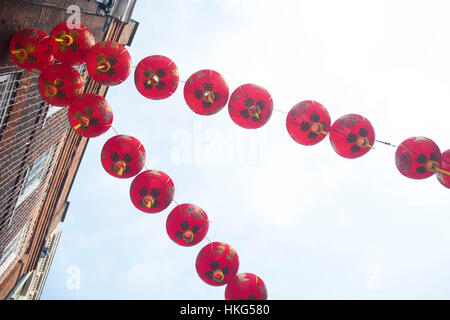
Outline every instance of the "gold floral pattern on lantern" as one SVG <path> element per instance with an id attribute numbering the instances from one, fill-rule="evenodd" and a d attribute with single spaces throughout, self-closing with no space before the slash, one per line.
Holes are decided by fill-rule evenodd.
<path id="1" fill-rule="evenodd" d="M 63 87 L 64 87 L 64 82 L 61 78 L 57 78 L 52 82 L 47 79 L 43 81 L 43 86 L 45 90 L 45 97 L 51 100 L 56 99 L 54 98 L 62 99 L 66 96 L 65 92 L 61 90 L 57 90 L 59 89 Z"/>
<path id="2" fill-rule="evenodd" d="M 113 115 L 111 108 L 104 102 L 103 101 L 99 101 L 97 104 L 99 112 L 105 122 L 109 122 L 111 118 Z"/>
<path id="3" fill-rule="evenodd" d="M 96 127 L 98 124 L 98 118 L 94 117 L 92 117 L 94 114 L 94 109 L 93 109 L 89 107 L 85 107 L 83 110 L 83 113 L 79 111 L 76 111 L 74 115 L 75 119 L 80 123 L 74 128 L 76 129 L 80 128 L 83 130 L 87 130 L 89 126 Z"/>
<path id="4" fill-rule="evenodd" d="M 95 44 L 95 40 L 91 32 L 86 28 L 86 31 L 84 33 L 84 41 L 87 48 L 90 48 L 94 46 Z"/>
<path id="5" fill-rule="evenodd" d="M 66 52 L 68 48 L 73 52 L 77 52 L 79 50 L 80 46 L 79 44 L 74 41 L 74 39 L 78 39 L 80 35 L 77 31 L 73 30 L 72 30 L 67 33 L 63 30 L 62 29 L 59 33 L 58 31 L 57 38 L 63 41 L 58 41 L 58 50 L 62 52 Z"/>
<path id="6" fill-rule="evenodd" d="M 37 60 L 36 57 L 31 55 L 32 54 L 36 51 L 36 47 L 33 43 L 29 42 L 27 42 L 24 46 L 21 42 L 17 42 L 15 46 L 15 50 L 12 52 L 14 53 L 19 63 L 23 64 L 25 61 L 31 64 L 35 64 Z"/>
<path id="7" fill-rule="evenodd" d="M 116 56 L 112 55 L 108 56 L 108 58 L 102 53 L 101 53 L 96 56 L 96 60 L 98 64 L 96 68 L 96 72 L 99 76 L 105 73 L 109 76 L 112 76 L 117 72 L 115 68 L 113 68 L 118 62 L 118 60 Z"/>

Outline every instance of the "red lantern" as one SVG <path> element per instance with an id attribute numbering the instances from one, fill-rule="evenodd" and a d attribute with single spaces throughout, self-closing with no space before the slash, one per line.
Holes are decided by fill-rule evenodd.
<path id="1" fill-rule="evenodd" d="M 145 58 L 139 62 L 136 68 L 134 77 L 136 88 L 146 98 L 154 100 L 159 100 L 167 98 L 175 92 L 178 86 L 179 80 L 179 75 L 178 68 L 172 60 L 164 56 L 158 55 L 154 55 Z"/>
<path id="2" fill-rule="evenodd" d="M 450 172 L 450 149 L 442 153 L 440 169 L 447 171 L 445 172 Z M 439 181 L 442 185 L 450 189 L 450 175 L 447 173 L 441 172 L 437 172 L 436 174 Z"/>
<path id="3" fill-rule="evenodd" d="M 184 97 L 187 104 L 195 113 L 202 115 L 211 115 L 220 111 L 226 104 L 228 100 L 229 94 L 228 86 L 222 76 L 216 71 L 206 69 L 197 72 L 190 76 L 186 82 L 184 88 Z"/>
<path id="4" fill-rule="evenodd" d="M 234 90 L 230 98 L 228 108 L 231 119 L 238 125 L 244 128 L 251 129 L 259 128 L 265 124 L 270 118 L 273 111 L 273 101 L 268 91 L 262 87 L 252 84 L 244 84 Z"/>
<path id="5" fill-rule="evenodd" d="M 131 71 L 131 58 L 129 53 L 125 47 L 118 43 L 110 41 L 101 41 L 94 45 L 89 51 L 86 63 L 88 72 L 92 79 L 103 85 L 112 86 L 120 84 L 127 79 Z"/>
<path id="6" fill-rule="evenodd" d="M 39 77 L 39 88 L 43 99 L 48 103 L 54 106 L 68 106 L 79 96 L 83 93 L 84 82 L 79 72 L 69 65 L 55 64 L 45 68 L 41 73 Z"/>
<path id="7" fill-rule="evenodd" d="M 163 172 L 158 170 L 147 170 L 136 176 L 133 181 L 130 188 L 130 195 L 132 202 L 136 208 L 146 213 L 157 213 L 162 211 L 168 207 L 173 200 L 175 191 L 173 182 L 169 176 Z"/>
<path id="8" fill-rule="evenodd" d="M 95 45 L 95 41 L 93 35 L 89 29 L 83 25 L 78 28 L 69 28 L 67 23 L 63 22 L 54 27 L 51 32 L 50 35 L 58 42 L 56 51 L 54 55 L 57 60 L 62 63 L 72 65 L 80 65 L 86 62 L 86 58 L 89 50 Z"/>
<path id="9" fill-rule="evenodd" d="M 51 39 L 49 35 L 43 31 L 35 28 L 31 28 L 29 29 L 23 29 L 16 32 L 11 39 L 9 45 L 10 56 L 16 65 L 26 70 L 35 72 L 41 70 L 54 63 L 55 59 L 53 55 L 56 49 L 55 44 Z"/>
<path id="10" fill-rule="evenodd" d="M 118 135 L 109 139 L 103 146 L 101 154 L 101 161 L 104 168 L 110 175 L 119 178 L 129 178 L 138 174 L 142 169 L 144 167 L 146 154 L 143 146 L 136 138 L 125 135 Z"/>
<path id="11" fill-rule="evenodd" d="M 71 127 L 81 136 L 90 138 L 98 136 L 106 132 L 110 128 L 113 121 L 113 114 L 109 104 L 103 97 L 95 94 L 84 94 L 75 99 L 68 109 L 68 116 Z"/>
<path id="12" fill-rule="evenodd" d="M 323 105 L 315 101 L 310 100 L 306 100 L 295 105 L 288 114 L 286 120 L 286 127 L 288 132 L 292 138 L 294 140 L 298 143 L 304 145 L 312 145 L 316 144 L 324 139 L 329 131 L 331 124 L 331 120 L 328 111 L 323 106 Z"/>
<path id="13" fill-rule="evenodd" d="M 213 242 L 203 247 L 199 253 L 196 260 L 196 270 L 201 279 L 210 285 L 217 286 L 225 285 L 233 279 L 237 272 L 239 267 L 239 259 L 235 250 L 229 245 L 222 242 Z"/>
<path id="14" fill-rule="evenodd" d="M 262 279 L 255 275 L 251 273 L 238 273 L 232 281 L 227 284 L 225 292 L 225 300 L 267 300 L 267 290 L 265 285 Z"/>
<path id="15" fill-rule="evenodd" d="M 191 204 L 182 204 L 175 207 L 170 213 L 167 218 L 166 225 L 166 229 L 169 236 L 174 242 L 182 246 L 192 246 L 197 244 L 205 238 L 209 228 L 209 221 L 205 212 L 198 206 Z"/>
<path id="16" fill-rule="evenodd" d="M 372 147 L 375 140 L 375 133 L 370 121 L 360 115 L 352 114 L 343 116 L 334 122 L 330 131 L 330 141 L 335 151 L 341 156 L 347 158 L 357 158 L 367 153 Z"/>
<path id="17" fill-rule="evenodd" d="M 395 162 L 398 169 L 404 176 L 414 179 L 424 179 L 430 177 L 436 172 L 436 168 L 439 167 L 441 160 L 441 153 L 439 147 L 430 139 L 423 137 L 412 137 L 402 142 L 397 148 L 395 155 Z"/>

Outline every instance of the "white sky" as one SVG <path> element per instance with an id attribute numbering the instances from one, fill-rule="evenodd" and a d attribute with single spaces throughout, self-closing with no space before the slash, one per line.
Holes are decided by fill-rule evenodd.
<path id="1" fill-rule="evenodd" d="M 183 101 L 182 82 L 172 98 L 151 102 L 138 93 L 131 75 L 123 85 L 110 88 L 107 97 L 114 111 L 114 126 L 120 133 L 134 135 L 147 149 L 147 167 L 162 170 L 171 176 L 175 184 L 177 203 L 193 203 L 204 209 L 212 222 L 208 235 L 210 241 L 224 241 L 235 248 L 240 258 L 239 272 L 254 272 L 266 282 L 269 299 L 375 299 L 450 298 L 450 211 L 449 190 L 440 185 L 435 177 L 417 181 L 402 176 L 394 165 L 395 148 L 379 144 L 365 156 L 352 160 L 341 158 L 333 150 L 327 138 L 315 146 L 305 147 L 295 143 L 285 130 L 285 114 L 276 112 L 264 127 L 253 131 L 240 128 L 229 118 L 227 107 L 214 116 L 202 117 L 192 112 Z M 356 113 L 367 117 L 375 128 L 376 138 L 397 145 L 410 136 L 425 136 L 434 140 L 443 151 L 450 148 L 448 128 L 450 97 L 450 42 L 449 1 L 282 1 L 196 0 L 146 1 L 140 0 L 132 17 L 141 23 L 130 50 L 134 66 L 147 55 L 162 54 L 173 59 L 180 71 L 180 79 L 185 80 L 196 71 L 207 68 L 221 72 L 232 91 L 241 84 L 254 83 L 265 87 L 272 95 L 275 109 L 286 111 L 302 100 L 313 99 L 322 103 L 328 110 L 333 121 L 345 114 Z M 113 130 L 90 141 L 69 199 L 71 203 L 58 249 L 42 297 L 50 299 L 223 299 L 225 287 L 208 286 L 195 272 L 195 257 L 208 240 L 190 248 L 177 246 L 166 234 L 165 220 L 175 203 L 162 213 L 149 216 L 135 209 L 129 198 L 130 180 L 115 179 L 104 172 L 100 162 L 100 148 L 113 134 Z"/>

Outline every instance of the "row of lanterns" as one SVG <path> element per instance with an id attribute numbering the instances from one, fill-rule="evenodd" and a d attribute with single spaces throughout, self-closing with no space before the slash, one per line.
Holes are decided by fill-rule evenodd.
<path id="1" fill-rule="evenodd" d="M 83 89 L 83 82 L 80 73 L 70 66 L 86 63 L 88 72 L 93 79 L 103 85 L 113 86 L 124 82 L 131 72 L 131 58 L 126 48 L 116 42 L 104 41 L 95 44 L 92 34 L 84 25 L 77 29 L 69 29 L 64 22 L 54 28 L 50 35 L 37 29 L 25 29 L 16 33 L 10 41 L 10 54 L 15 63 L 23 68 L 34 71 L 41 70 L 39 84 L 44 100 L 55 106 L 69 106 L 69 117 L 77 132 L 86 137 L 95 137 L 107 131 L 112 123 L 112 112 L 106 101 L 98 97 L 80 97 Z M 202 115 L 211 115 L 220 111 L 228 103 L 229 116 L 239 126 L 249 129 L 261 128 L 270 119 L 273 109 L 273 102 L 268 90 L 253 84 L 245 84 L 235 89 L 230 97 L 228 86 L 220 74 L 212 70 L 200 70 L 189 77 L 184 86 L 184 97 L 187 104 L 195 113 Z M 331 124 L 331 118 L 325 107 L 316 101 L 308 100 L 296 104 L 289 112 L 286 119 L 286 128 L 293 140 L 302 145 L 314 145 L 321 141 L 328 135 L 333 149 L 341 156 L 347 158 L 356 158 L 368 153 L 375 143 L 375 133 L 370 121 L 361 115 L 353 114 L 344 115 Z M 425 179 L 436 173 L 438 179 L 445 187 L 450 188 L 450 149 L 441 154 L 439 147 L 430 139 L 423 137 L 412 137 L 404 141 L 399 145 L 395 154 L 395 163 L 401 174 L 413 179 Z M 173 61 L 164 56 L 154 55 L 141 60 L 136 68 L 134 76 L 136 88 L 144 97 L 155 100 L 169 98 L 176 90 L 179 83 L 178 69 Z M 54 64 L 55 58 L 63 64 Z M 93 104 L 86 104 L 90 98 Z"/>
<path id="2" fill-rule="evenodd" d="M 10 56 L 18 66 L 33 72 L 40 71 L 39 88 L 44 100 L 54 106 L 68 107 L 68 117 L 71 127 L 81 136 L 91 138 L 105 133 L 112 125 L 113 113 L 109 103 L 101 96 L 94 94 L 83 94 L 84 83 L 80 73 L 72 66 L 86 63 L 88 73 L 93 80 L 103 85 L 112 86 L 120 84 L 127 79 L 131 72 L 131 58 L 125 47 L 118 43 L 109 41 L 95 43 L 93 35 L 84 25 L 70 30 L 65 22 L 54 27 L 49 35 L 39 29 L 26 29 L 18 31 L 10 40 Z M 229 116 L 236 124 L 247 129 L 257 129 L 268 123 L 273 111 L 273 101 L 268 90 L 254 84 L 242 84 L 229 95 L 229 88 L 220 73 L 205 68 L 188 77 L 184 87 L 184 99 L 191 110 L 200 115 L 213 115 L 228 105 Z M 358 114 L 343 115 L 333 123 L 327 110 L 320 102 L 306 100 L 295 105 L 289 112 L 286 119 L 286 128 L 293 140 L 302 145 L 315 145 L 328 136 L 334 150 L 341 156 L 347 158 L 357 158 L 371 151 L 376 140 L 374 129 L 369 120 Z M 167 174 L 158 170 L 148 170 L 141 172 L 145 164 L 145 148 L 136 138 L 125 135 L 118 135 L 109 139 L 104 145 L 101 152 L 101 160 L 104 170 L 116 178 L 133 178 L 130 189 L 131 201 L 136 208 L 146 213 L 157 213 L 166 209 L 173 200 L 175 190 L 173 182 Z M 227 284 L 226 299 L 267 299 L 267 291 L 263 281 L 256 275 L 249 273 L 238 274 L 239 260 L 236 251 L 226 243 L 212 242 L 204 247 L 197 256 L 196 269 L 201 279 L 209 284 L 218 286 Z M 430 139 L 423 137 L 412 137 L 402 142 L 396 149 L 395 162 L 398 169 L 405 176 L 414 179 L 425 179 L 436 173 L 441 184 L 450 189 L 450 149 L 441 154 L 439 147 Z M 179 73 L 174 61 L 159 54 L 142 59 L 137 66 L 134 75 L 136 88 L 146 98 L 156 100 L 168 98 L 176 91 L 179 83 Z M 209 228 L 209 221 L 205 211 L 193 204 L 182 204 L 176 206 L 167 217 L 166 229 L 170 239 L 182 246 L 193 246 L 204 240 Z"/>
<path id="3" fill-rule="evenodd" d="M 39 81 L 39 89 L 44 100 L 53 106 L 68 107 L 68 119 L 71 126 L 81 136 L 91 138 L 103 134 L 111 127 L 113 120 L 113 112 L 107 100 L 97 94 L 83 94 L 84 82 L 79 72 L 71 66 L 86 64 L 87 70 L 92 79 L 103 85 L 113 86 L 124 82 L 131 72 L 131 58 L 127 50 L 120 44 L 109 41 L 103 41 L 96 44 L 92 33 L 84 26 L 70 30 L 66 23 L 60 23 L 49 34 L 37 29 L 24 29 L 17 32 L 10 41 L 10 56 L 19 67 L 34 72 L 40 72 Z M 137 138 L 125 135 L 116 135 L 108 140 L 104 145 L 101 152 L 101 163 L 106 172 L 117 178 L 125 179 L 134 177 L 130 187 L 130 197 L 134 206 L 142 212 L 153 214 L 165 210 L 174 199 L 175 188 L 172 179 L 164 172 L 157 170 L 141 170 L 145 167 L 146 152 L 144 147 Z M 262 279 L 251 273 L 238 273 L 239 259 L 235 250 L 228 244 L 221 242 L 211 242 L 200 250 L 196 260 L 196 270 L 200 278 L 207 283 L 214 286 L 226 286 L 225 299 L 267 299 L 267 289 Z M 141 61 L 136 69 L 135 77 L 136 87 L 146 97 L 157 100 L 166 98 L 173 94 L 177 88 L 179 80 L 178 69 L 170 59 L 162 56 L 151 56 Z M 209 220 L 207 214 L 199 207 L 193 204 L 185 203 L 176 206 L 169 214 L 166 221 L 166 228 L 169 238 L 179 245 L 189 247 L 198 244 L 205 238 L 209 228 Z M 205 114 L 211 114 L 220 110 L 228 101 L 228 88 L 219 73 L 209 70 L 204 70 L 209 80 L 214 82 L 211 86 L 201 83 L 203 89 L 200 93 L 195 86 L 195 79 L 189 80 L 190 86 L 185 86 L 185 96 L 190 97 L 198 110 L 207 109 Z M 222 90 L 226 87 L 227 94 L 222 95 Z M 200 73 L 195 76 L 201 80 Z"/>
<path id="4" fill-rule="evenodd" d="M 117 178 L 129 178 L 134 177 L 130 187 L 130 197 L 133 204 L 137 209 L 145 213 L 153 214 L 163 211 L 170 205 L 174 198 L 175 188 L 172 179 L 164 172 L 157 170 L 142 170 L 145 164 L 146 152 L 143 146 L 136 138 L 125 135 L 118 135 L 109 139 L 104 145 L 101 152 L 101 163 L 106 172 Z M 237 253 L 230 245 L 222 242 L 213 242 L 203 247 L 197 256 L 196 269 L 200 278 L 208 284 L 215 286 L 227 285 L 225 293 L 227 299 L 267 299 L 267 291 L 263 280 L 251 273 L 244 273 L 238 274 L 239 260 Z M 166 230 L 170 239 L 180 246 L 190 247 L 200 243 L 206 236 L 209 229 L 209 219 L 204 210 L 194 204 L 184 203 L 176 206 L 169 214 L 166 221 Z"/>

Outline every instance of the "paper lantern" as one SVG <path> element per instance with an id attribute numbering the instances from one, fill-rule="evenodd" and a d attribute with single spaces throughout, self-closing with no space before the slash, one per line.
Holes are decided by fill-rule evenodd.
<path id="1" fill-rule="evenodd" d="M 265 285 L 262 279 L 255 275 L 251 273 L 238 273 L 231 282 L 227 284 L 225 292 L 225 300 L 267 300 L 267 290 Z"/>
<path id="2" fill-rule="evenodd" d="M 190 76 L 186 82 L 184 88 L 184 97 L 187 104 L 191 110 L 200 115 L 211 115 L 220 111 L 226 104 L 228 100 L 229 94 L 228 86 L 222 76 L 217 71 L 206 69 L 197 72 Z"/>
<path id="3" fill-rule="evenodd" d="M 231 119 L 238 125 L 247 129 L 254 129 L 262 127 L 271 117 L 273 110 L 273 101 L 268 91 L 262 87 L 252 84 L 244 84 L 234 90 L 230 98 L 228 109 Z"/>
<path id="4" fill-rule="evenodd" d="M 141 173 L 134 178 L 130 188 L 130 195 L 133 205 L 138 209 L 146 213 L 157 213 L 162 211 L 169 206 L 173 199 L 175 190 L 174 185 L 170 177 L 162 171 L 156 170 L 148 170 Z"/>
<path id="5" fill-rule="evenodd" d="M 286 127 L 289 134 L 293 140 L 302 145 L 315 145 L 325 138 L 330 129 L 331 121 L 328 111 L 323 106 L 323 105 L 315 101 L 307 100 L 296 104 L 289 112 L 286 119 Z"/>
<path id="6" fill-rule="evenodd" d="M 113 121 L 113 113 L 109 104 L 104 98 L 96 94 L 84 94 L 75 99 L 71 104 L 68 110 L 68 116 L 71 127 L 81 136 L 90 138 L 98 136 L 106 132 L 110 128 Z"/>
<path id="7" fill-rule="evenodd" d="M 84 64 L 89 51 L 95 44 L 94 36 L 88 28 L 81 24 L 79 28 L 69 28 L 67 23 L 63 22 L 55 26 L 52 30 L 50 34 L 57 43 L 57 49 L 54 55 L 57 60 L 63 64 L 76 65 Z"/>
<path id="8" fill-rule="evenodd" d="M 103 146 L 101 154 L 101 161 L 104 168 L 110 175 L 119 178 L 129 178 L 138 174 L 143 168 L 145 163 L 146 153 L 144 147 L 136 138 L 126 135 L 118 135 L 109 139 Z"/>
<path id="9" fill-rule="evenodd" d="M 79 72 L 71 66 L 62 64 L 54 64 L 43 69 L 39 77 L 39 87 L 42 98 L 48 103 L 54 106 L 68 106 L 79 96 L 83 93 L 84 82 Z"/>
<path id="10" fill-rule="evenodd" d="M 375 140 L 375 132 L 370 122 L 362 116 L 355 114 L 350 114 L 343 116 L 334 122 L 330 130 L 330 141 L 335 151 L 341 156 L 347 158 L 357 158 L 367 153 L 372 147 Z"/>
<path id="11" fill-rule="evenodd" d="M 36 72 L 41 70 L 54 63 L 55 59 L 53 55 L 56 49 L 55 43 L 52 40 L 48 34 L 41 30 L 34 28 L 27 29 L 23 29 L 16 32 L 12 37 L 9 44 L 9 52 L 12 59 L 16 65 L 29 71 Z"/>
<path id="12" fill-rule="evenodd" d="M 131 71 L 131 58 L 129 53 L 125 47 L 118 43 L 110 41 L 101 41 L 96 44 L 89 50 L 86 63 L 88 72 L 93 80 L 103 85 L 111 86 L 118 85 L 127 79 Z"/>
<path id="13" fill-rule="evenodd" d="M 136 68 L 134 77 L 136 89 L 146 98 L 154 100 L 159 100 L 167 98 L 175 92 L 178 86 L 179 80 L 179 75 L 178 68 L 172 60 L 162 55 L 153 55 L 148 57 L 147 57 L 140 61 Z"/>
<path id="14" fill-rule="evenodd" d="M 182 246 L 192 246 L 197 244 L 205 238 L 209 228 L 209 221 L 205 212 L 199 207 L 193 204 L 182 204 L 175 207 L 170 213 L 167 218 L 166 225 L 166 229 L 169 236 L 174 242 Z"/>
<path id="15" fill-rule="evenodd" d="M 398 169 L 404 176 L 414 179 L 424 179 L 433 175 L 436 171 L 436 167 L 439 167 L 441 160 L 441 153 L 439 148 L 431 139 L 423 137 L 411 137 L 402 142 L 397 148 L 395 155 L 395 162 Z"/>
<path id="16" fill-rule="evenodd" d="M 445 172 L 450 172 L 450 149 L 442 153 L 441 160 L 440 169 L 447 171 Z M 446 173 L 442 172 L 437 172 L 436 175 L 440 183 L 444 186 L 450 189 L 450 175 Z"/>
<path id="17" fill-rule="evenodd" d="M 215 286 L 221 286 L 226 284 L 232 280 L 238 271 L 239 265 L 239 259 L 235 250 L 229 245 L 222 242 L 213 242 L 203 247 L 199 253 L 196 260 L 196 269 L 200 278 L 208 284 Z"/>

